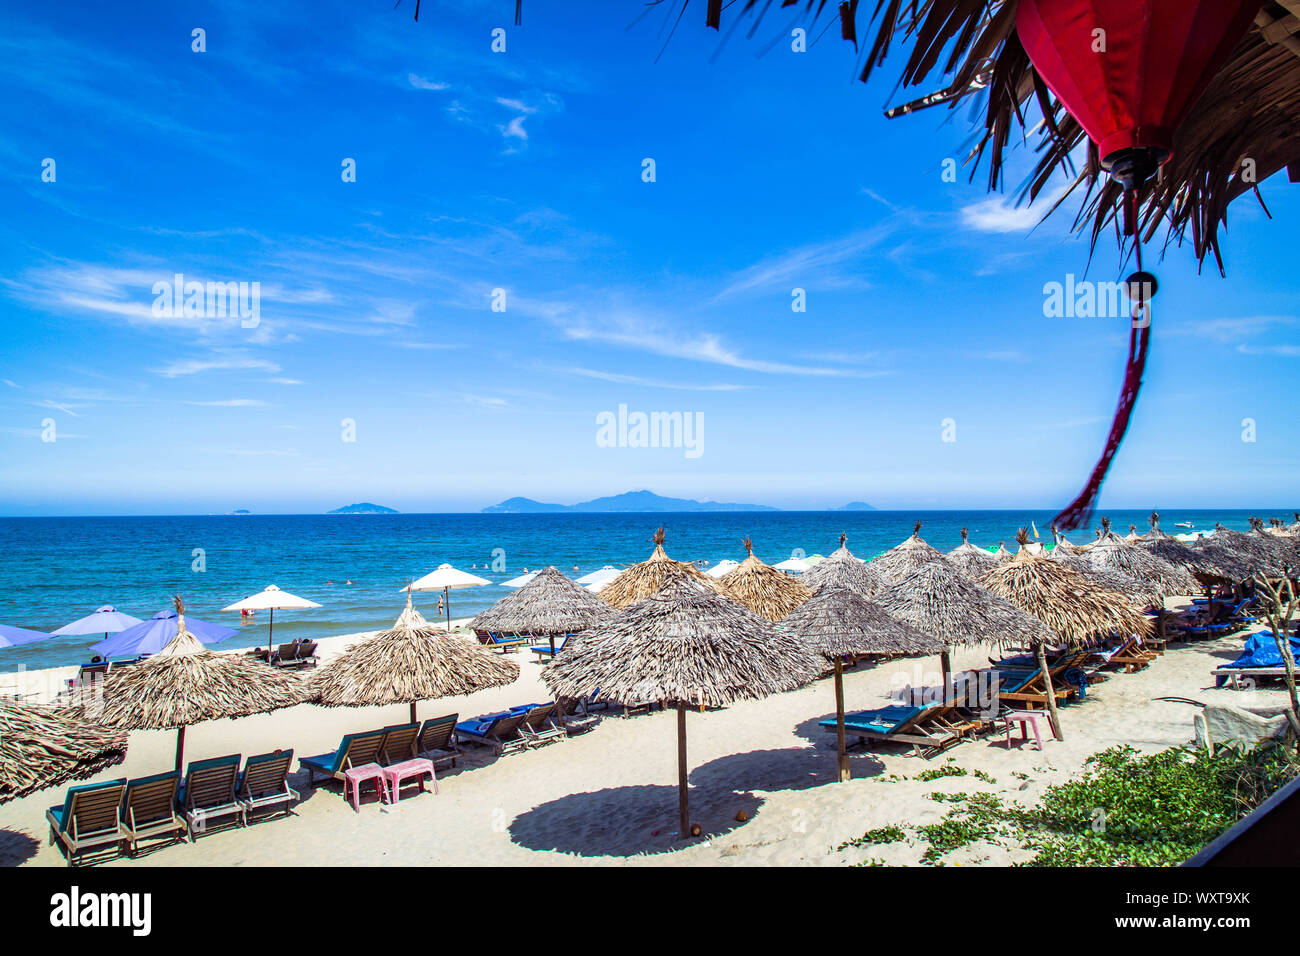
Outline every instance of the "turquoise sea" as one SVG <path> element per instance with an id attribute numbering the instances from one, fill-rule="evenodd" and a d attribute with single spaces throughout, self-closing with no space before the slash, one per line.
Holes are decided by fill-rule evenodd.
<path id="1" fill-rule="evenodd" d="M 319 610 L 276 613 L 276 638 L 324 637 L 389 626 L 403 607 L 402 586 L 446 562 L 494 581 L 494 585 L 451 592 L 453 618 L 473 615 L 509 592 L 498 583 L 551 563 L 575 577 L 607 564 L 624 565 L 646 558 L 656 526 L 665 525 L 667 553 L 681 560 L 743 559 L 742 537 L 752 536 L 756 555 L 773 564 L 795 552 L 830 554 L 843 530 L 854 553 L 867 558 L 902 541 L 919 518 L 924 539 L 945 552 L 960 543 L 959 528 L 969 526 L 973 543 L 989 547 L 1004 539 L 1013 550 L 1016 529 L 1033 521 L 1047 541 L 1051 511 L 793 512 L 493 515 L 466 514 L 200 516 L 0 518 L 0 622 L 49 632 L 107 603 L 142 619 L 169 605 L 171 594 L 181 593 L 190 615 L 240 630 L 217 648 L 252 646 L 266 639 L 266 611 L 249 622 L 219 609 L 271 584 L 324 605 Z M 0 672 L 78 663 L 88 658 L 93 637 L 61 637 L 0 651 Z M 1162 529 L 1173 534 L 1177 522 L 1189 521 L 1204 530 L 1218 522 L 1245 531 L 1249 515 L 1290 517 L 1290 510 L 1255 511 L 1161 510 Z M 1149 511 L 1108 511 L 1120 534 L 1133 522 L 1144 532 Z M 436 615 L 437 595 L 416 593 L 415 602 L 431 619 Z M 504 570 L 487 570 L 497 548 L 503 556 Z M 1070 538 L 1080 544 L 1093 535 L 1076 531 Z"/>

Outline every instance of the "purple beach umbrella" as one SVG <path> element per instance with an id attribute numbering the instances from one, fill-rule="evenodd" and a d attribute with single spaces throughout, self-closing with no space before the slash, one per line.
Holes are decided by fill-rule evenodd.
<path id="1" fill-rule="evenodd" d="M 176 637 L 178 630 L 178 614 L 173 608 L 159 612 L 149 619 L 127 628 L 110 637 L 91 646 L 90 650 L 107 657 L 134 655 L 156 654 Z M 204 645 L 217 643 L 235 635 L 238 631 L 190 617 L 186 617 L 186 630 Z"/>
<path id="2" fill-rule="evenodd" d="M 44 632 L 6 625 L 0 625 L 0 648 L 19 646 L 48 638 L 53 635 Z"/>
<path id="3" fill-rule="evenodd" d="M 76 636 L 94 634 L 103 634 L 106 639 L 109 634 L 117 633 L 140 623 L 140 619 L 118 611 L 112 605 L 103 605 L 90 614 L 52 632 L 52 636 Z"/>

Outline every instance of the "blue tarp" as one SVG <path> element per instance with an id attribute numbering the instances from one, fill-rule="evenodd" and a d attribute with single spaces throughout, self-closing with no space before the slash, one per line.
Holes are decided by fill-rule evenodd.
<path id="1" fill-rule="evenodd" d="M 1284 663 L 1272 630 L 1263 630 L 1252 634 L 1246 639 L 1243 654 L 1231 663 L 1221 666 L 1238 668 L 1281 667 Z M 1293 634 L 1290 639 L 1293 658 L 1300 662 L 1300 639 Z"/>

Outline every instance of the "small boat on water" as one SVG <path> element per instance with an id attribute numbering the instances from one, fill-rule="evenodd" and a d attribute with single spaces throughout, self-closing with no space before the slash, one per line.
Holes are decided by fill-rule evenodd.
<path id="1" fill-rule="evenodd" d="M 1189 522 L 1177 522 L 1174 527 L 1190 528 L 1194 528 L 1196 527 L 1193 523 Z"/>

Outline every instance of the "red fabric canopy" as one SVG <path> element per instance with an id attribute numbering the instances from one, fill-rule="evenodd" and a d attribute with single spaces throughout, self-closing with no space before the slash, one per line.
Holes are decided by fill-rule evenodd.
<path id="1" fill-rule="evenodd" d="M 1016 18 L 1018 37 L 1039 75 L 1097 145 L 1103 160 L 1121 150 L 1138 147 L 1162 149 L 1161 162 L 1172 152 L 1173 132 L 1247 30 L 1262 0 L 1020 0 Z"/>

